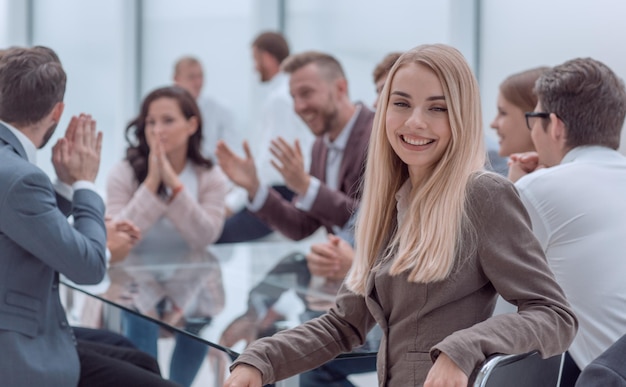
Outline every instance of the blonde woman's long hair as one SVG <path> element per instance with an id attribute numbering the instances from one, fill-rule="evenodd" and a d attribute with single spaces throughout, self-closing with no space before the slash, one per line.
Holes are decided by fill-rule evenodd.
<path id="1" fill-rule="evenodd" d="M 479 89 L 474 75 L 460 52 L 449 46 L 439 44 L 419 46 L 403 54 L 392 68 L 382 91 L 371 134 L 364 179 L 363 193 L 356 228 L 356 258 L 346 281 L 347 288 L 358 294 L 365 295 L 368 275 L 382 254 L 382 259 L 394 259 L 390 271 L 391 276 L 408 271 L 408 280 L 417 283 L 429 283 L 445 279 L 453 269 L 457 254 L 466 246 L 462 246 L 461 232 L 463 227 L 472 227 L 467 221 L 466 208 L 466 186 L 474 173 L 483 169 L 485 158 Z M 440 160 L 425 179 L 412 188 L 409 209 L 402 224 L 397 226 L 395 194 L 408 178 L 408 168 L 395 153 L 387 138 L 385 122 L 391 84 L 398 69 L 412 63 L 423 65 L 434 71 L 441 83 L 447 104 L 451 133 L 451 139 Z"/>

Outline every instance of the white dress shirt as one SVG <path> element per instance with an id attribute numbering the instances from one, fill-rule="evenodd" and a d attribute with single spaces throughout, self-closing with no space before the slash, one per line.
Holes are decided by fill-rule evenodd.
<path id="1" fill-rule="evenodd" d="M 626 332 L 626 157 L 609 148 L 597 146 L 576 147 L 566 154 L 560 165 L 534 172 L 521 179 L 515 184 L 530 215 L 534 232 L 544 249 L 550 266 L 579 320 L 578 333 L 568 352 L 581 370 Z"/>
<path id="2" fill-rule="evenodd" d="M 215 160 L 215 149 L 219 140 L 223 140 L 230 148 L 238 151 L 241 147 L 241 138 L 236 128 L 233 114 L 227 109 L 211 98 L 207 96 L 200 96 L 197 101 L 198 106 L 201 114 L 203 139 L 202 144 L 202 152 L 205 157 Z"/>

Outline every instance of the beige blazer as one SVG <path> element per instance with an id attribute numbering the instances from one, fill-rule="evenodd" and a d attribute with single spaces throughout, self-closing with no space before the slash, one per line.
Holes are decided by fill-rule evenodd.
<path id="1" fill-rule="evenodd" d="M 441 351 L 447 354 L 467 375 L 488 356 L 495 353 L 512 354 L 538 350 L 544 358 L 566 351 L 576 333 L 577 321 L 549 268 L 542 250 L 530 228 L 530 221 L 513 185 L 503 178 L 487 172 L 473 179 L 468 186 L 469 217 L 474 227 L 477 247 L 473 253 L 461 252 L 453 273 L 444 281 L 426 284 L 408 283 L 406 274 L 390 277 L 389 270 L 392 260 L 381 262 L 379 269 L 371 272 L 367 282 L 367 297 L 358 296 L 342 287 L 335 306 L 324 316 L 270 338 L 258 340 L 243 353 L 234 364 L 245 363 L 257 367 L 263 373 L 263 383 L 270 383 L 315 367 L 364 342 L 367 333 L 376 322 L 382 327 L 383 337 L 378 355 L 377 369 L 380 386 L 421 386 L 432 364 Z M 519 312 L 491 317 L 498 293 L 518 307 Z M 465 229 L 462 237 L 468 242 L 473 234 Z"/>
<path id="2" fill-rule="evenodd" d="M 191 195 L 185 188 L 169 203 L 163 200 L 143 186 L 137 183 L 130 165 L 127 161 L 122 161 L 110 171 L 107 184 L 107 214 L 116 219 L 124 219 L 132 221 L 145 233 L 162 217 L 166 217 L 173 225 L 188 245 L 190 251 L 172 254 L 172 263 L 183 262 L 207 261 L 205 247 L 217 240 L 222 230 L 225 217 L 225 198 L 227 190 L 227 179 L 218 166 L 210 169 L 194 166 L 198 183 L 196 195 Z M 174 273 L 168 281 L 162 283 L 154 278 L 151 273 L 133 273 L 133 280 L 139 284 L 140 292 L 133 297 L 133 307 L 144 313 L 151 312 L 157 303 L 166 296 L 175 302 L 177 306 L 184 310 L 186 316 L 212 316 L 222 310 L 224 297 L 219 265 L 214 265 L 208 270 L 200 270 L 193 273 L 183 269 Z M 125 282 L 119 271 L 111 271 L 113 285 L 119 285 Z M 187 304 L 196 300 L 199 294 L 211 302 L 193 307 Z M 133 264 L 134 253 L 132 252 L 125 262 Z M 112 298 L 117 290 L 113 288 L 107 293 Z"/>

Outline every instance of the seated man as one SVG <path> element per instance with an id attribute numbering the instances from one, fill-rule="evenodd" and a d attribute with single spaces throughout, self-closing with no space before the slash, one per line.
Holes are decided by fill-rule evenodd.
<path id="1" fill-rule="evenodd" d="M 290 201 L 285 200 L 277 190 L 269 188 L 260 181 L 249 146 L 244 142 L 245 158 L 240 158 L 223 142 L 218 143 L 217 156 L 221 167 L 232 181 L 246 190 L 251 203 L 248 207 L 254 214 L 290 239 L 299 240 L 311 235 L 322 225 L 330 232 L 345 225 L 356 206 L 360 197 L 360 184 L 374 113 L 364 105 L 351 102 L 348 95 L 348 84 L 340 63 L 330 55 L 316 52 L 306 52 L 286 58 L 282 66 L 283 71 L 291 74 L 289 84 L 295 111 L 305 122 L 311 131 L 317 138 L 313 146 L 310 173 L 305 172 L 302 152 L 309 149 L 301 149 L 298 140 L 293 145 L 279 137 L 272 141 L 271 151 L 275 159 L 271 162 L 284 178 L 288 188 L 295 192 L 296 197 Z"/>
<path id="2" fill-rule="evenodd" d="M 537 153 L 519 154 L 511 156 L 509 177 L 514 181 L 531 219 L 533 230 L 543 247 L 550 266 L 579 320 L 579 330 L 568 351 L 561 385 L 573 385 L 578 373 L 626 332 L 626 282 L 624 278 L 626 243 L 626 158 L 617 151 L 626 112 L 626 91 L 623 82 L 605 65 L 592 58 L 570 60 L 544 73 L 536 82 L 535 91 L 539 99 L 534 112 L 526 113 L 527 121 Z"/>
<path id="3" fill-rule="evenodd" d="M 36 149 L 44 146 L 53 134 L 63 112 L 66 75 L 56 54 L 45 46 L 27 49 L 15 48 L 6 51 L 0 59 L 0 182 L 0 212 L 0 346 L 8 355 L 0 357 L 0 374 L 4 385 L 19 386 L 44 385 L 59 386 L 140 385 L 169 386 L 173 384 L 163 380 L 154 370 L 138 367 L 127 361 L 128 350 L 103 344 L 77 340 L 68 324 L 59 296 L 59 274 L 79 284 L 94 284 L 102 279 L 106 270 L 105 256 L 106 238 L 104 219 L 104 203 L 93 188 L 99 167 L 102 138 L 90 116 L 82 115 L 71 120 L 65 135 L 53 148 L 53 162 L 58 179 L 73 187 L 71 202 L 56 194 L 47 175 L 36 166 Z M 73 227 L 68 223 L 66 216 L 71 214 L 74 219 Z"/>

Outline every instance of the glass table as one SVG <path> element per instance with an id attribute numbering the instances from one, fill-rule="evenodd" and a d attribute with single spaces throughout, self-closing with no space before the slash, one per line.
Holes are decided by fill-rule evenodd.
<path id="1" fill-rule="evenodd" d="M 305 319 L 318 314 L 306 306 L 329 306 L 333 303 L 338 284 L 325 287 L 325 279 L 311 276 L 306 266 L 305 254 L 310 250 L 311 241 L 299 242 L 258 242 L 216 245 L 201 251 L 164 252 L 165 260 L 133 253 L 122 262 L 110 267 L 105 282 L 96 287 L 83 287 L 63 281 L 70 287 L 88 295 L 87 302 L 96 298 L 104 303 L 102 308 L 84 308 L 82 320 L 96 322 L 123 332 L 123 314 L 131 314 L 158 325 L 165 336 L 174 333 L 185 335 L 209 346 L 208 357 L 215 379 L 215 385 L 220 386 L 228 372 L 228 368 L 246 346 L 256 339 L 299 324 Z M 363 348 L 339 357 L 375 357 L 379 337 L 373 336 Z M 280 385 L 298 385 L 293 379 Z"/>

